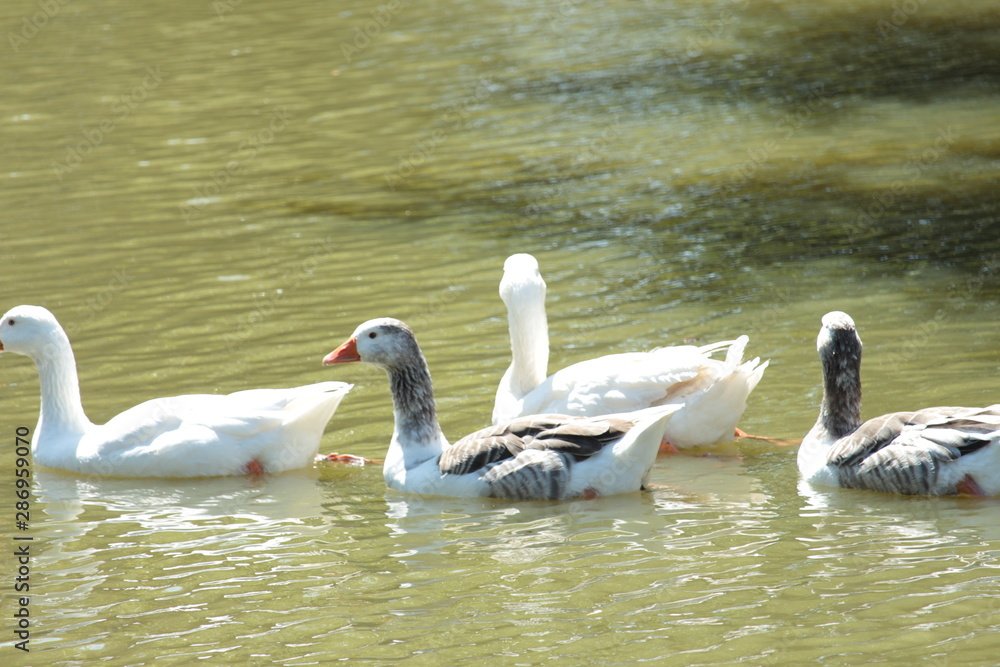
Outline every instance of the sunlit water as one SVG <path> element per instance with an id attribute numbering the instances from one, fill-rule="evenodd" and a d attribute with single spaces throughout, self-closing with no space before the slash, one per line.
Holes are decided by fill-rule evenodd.
<path id="1" fill-rule="evenodd" d="M 385 375 L 363 366 L 323 369 L 318 361 L 366 319 L 390 314 L 414 326 L 432 368 L 443 427 L 453 438 L 488 422 L 496 383 L 509 360 L 505 314 L 496 292 L 504 257 L 522 250 L 537 255 L 548 283 L 552 369 L 603 353 L 751 334 L 750 353 L 772 361 L 740 425 L 748 431 L 794 440 L 812 426 L 820 394 L 815 339 L 822 313 L 839 308 L 855 316 L 865 343 L 865 414 L 936 404 L 986 404 L 998 401 L 998 210 L 1000 13 L 994 3 L 581 2 L 289 3 L 28 3 L 2 5 L 0 208 L 1 311 L 22 302 L 48 306 L 68 329 L 78 357 L 85 408 L 97 423 L 148 397 L 342 379 L 357 384 L 331 422 L 322 448 L 380 458 L 392 431 Z M 721 665 L 994 664 L 1000 635 L 1000 501 L 965 498 L 903 498 L 801 485 L 792 448 L 744 441 L 697 456 L 662 459 L 647 493 L 562 503 L 510 503 L 413 497 L 386 491 L 379 467 L 323 466 L 262 479 L 126 480 L 33 469 L 30 655 L 14 649 L 12 539 L 0 550 L 4 600 L 1 660 L 23 664 L 314 664 L 342 660 L 452 665 L 460 662 Z M 27 358 L 0 356 L 0 422 L 9 451 L 0 496 L 8 499 L 5 535 L 14 536 L 14 429 L 35 423 L 39 383 Z"/>

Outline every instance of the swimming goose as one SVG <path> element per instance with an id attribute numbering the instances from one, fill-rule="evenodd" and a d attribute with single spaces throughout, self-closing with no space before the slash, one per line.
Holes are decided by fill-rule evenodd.
<path id="1" fill-rule="evenodd" d="M 361 323 L 350 338 L 323 359 L 324 366 L 361 361 L 382 368 L 388 374 L 394 405 L 395 426 L 383 470 L 389 488 L 429 495 L 464 497 L 485 496 L 517 500 L 589 497 L 629 492 L 640 489 L 655 460 L 664 427 L 677 406 L 666 406 L 636 414 L 584 419 L 552 414 L 528 416 L 472 433 L 452 445 L 445 439 L 438 422 L 430 372 L 412 330 L 400 320 L 384 318 Z"/>
<path id="2" fill-rule="evenodd" d="M 862 344 L 852 319 L 844 312 L 829 312 L 823 318 L 817 346 L 823 369 L 824 393 L 817 422 L 804 439 L 798 453 L 798 467 L 805 480 L 818 484 L 909 495 L 1000 495 L 1000 404 L 984 408 L 940 407 L 887 414 L 862 423 L 860 371 Z"/>
<path id="3" fill-rule="evenodd" d="M 103 425 L 94 425 L 84 413 L 74 355 L 68 337 L 51 312 L 39 306 L 15 306 L 0 319 L 0 349 L 31 357 L 38 369 L 41 392 L 40 414 L 31 442 L 33 460 L 37 465 L 85 473 L 120 476 L 185 477 L 271 473 L 308 466 L 316 455 L 324 427 L 351 386 L 341 382 L 325 382 L 289 389 L 252 389 L 225 395 L 191 395 L 152 399 L 119 414 Z"/>
<path id="4" fill-rule="evenodd" d="M 692 447 L 732 440 L 749 395 L 760 380 L 768 364 L 755 359 L 742 363 L 742 356 L 749 339 L 744 335 L 736 339 L 698 347 L 690 345 L 661 348 L 648 352 L 613 354 L 577 363 L 565 368 L 546 378 L 549 346 L 545 300 L 546 287 L 535 258 L 529 254 L 515 254 L 506 259 L 499 293 L 507 308 L 512 355 L 511 364 L 501 379 L 496 395 L 493 419 L 495 424 L 526 414 L 550 412 L 581 416 L 628 412 L 652 406 L 673 404 L 684 406 L 669 421 L 664 439 L 676 447 Z M 710 355 L 727 347 L 726 360 L 713 359 Z"/>

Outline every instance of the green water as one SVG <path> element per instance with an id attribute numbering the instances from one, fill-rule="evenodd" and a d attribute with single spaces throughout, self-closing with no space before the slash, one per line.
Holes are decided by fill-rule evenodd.
<path id="1" fill-rule="evenodd" d="M 509 360 L 505 314 L 496 292 L 504 258 L 515 251 L 536 254 L 548 283 L 552 369 L 600 354 L 750 334 L 749 352 L 772 361 L 740 424 L 746 431 L 799 439 L 814 421 L 820 393 L 815 337 L 823 313 L 838 308 L 854 315 L 865 343 L 865 415 L 935 404 L 981 405 L 997 402 L 1000 212 L 1000 11 L 994 3 L 777 2 L 318 2 L 36 3 L 17 0 L 0 7 L 0 183 L 0 311 L 23 302 L 50 307 L 69 332 L 78 358 L 85 409 L 97 423 L 148 397 L 344 379 L 357 385 L 330 423 L 322 449 L 381 458 L 392 432 L 391 405 L 383 373 L 360 365 L 323 369 L 319 361 L 367 318 L 394 315 L 413 325 L 431 365 L 443 428 L 453 439 L 488 422 L 496 385 Z M 565 503 L 510 503 L 413 497 L 386 491 L 379 467 L 322 466 L 263 479 L 137 480 L 84 477 L 35 468 L 31 514 L 31 654 L 14 649 L 14 435 L 37 418 L 38 382 L 30 361 L 0 355 L 0 426 L 8 444 L 0 497 L 7 498 L 0 655 L 5 663 L 59 665 L 392 663 L 621 664 L 731 665 L 993 665 L 1000 631 L 1000 506 L 994 500 L 901 498 L 809 487 L 798 482 L 794 448 L 744 441 L 704 455 L 659 460 L 650 493 Z"/>

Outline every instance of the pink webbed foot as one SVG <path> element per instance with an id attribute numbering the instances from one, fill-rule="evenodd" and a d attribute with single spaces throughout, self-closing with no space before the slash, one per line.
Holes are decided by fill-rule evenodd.
<path id="1" fill-rule="evenodd" d="M 975 496 L 984 497 L 987 495 L 970 475 L 966 475 L 957 485 L 957 491 L 960 493 Z"/>
<path id="2" fill-rule="evenodd" d="M 663 438 L 659 446 L 658 456 L 671 456 L 680 454 L 680 450 L 675 445 L 671 443 L 665 438 Z"/>
<path id="3" fill-rule="evenodd" d="M 800 444 L 801 440 L 796 440 L 782 439 L 764 436 L 749 434 L 737 427 L 734 434 L 736 438 L 746 438 L 760 440 L 768 442 L 778 446 L 791 446 Z"/>
<path id="4" fill-rule="evenodd" d="M 770 437 L 757 435 L 749 434 L 737 427 L 734 434 L 736 438 L 748 438 L 762 440 L 770 442 L 775 442 L 776 440 Z"/>
<path id="5" fill-rule="evenodd" d="M 326 462 L 343 463 L 355 465 L 362 465 L 370 463 L 379 463 L 379 461 L 349 454 L 332 453 L 327 455 L 317 455 L 315 462 Z"/>
<path id="6" fill-rule="evenodd" d="M 255 459 L 251 459 L 244 467 L 244 473 L 249 477 L 253 479 L 257 479 L 263 476 L 265 472 L 263 467 L 260 462 Z"/>

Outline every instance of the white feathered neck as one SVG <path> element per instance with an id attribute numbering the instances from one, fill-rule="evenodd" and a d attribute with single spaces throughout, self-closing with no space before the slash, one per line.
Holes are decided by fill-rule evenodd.
<path id="1" fill-rule="evenodd" d="M 83 408 L 75 359 L 68 337 L 58 322 L 53 322 L 51 327 L 46 333 L 46 339 L 40 351 L 30 355 L 38 370 L 41 394 L 39 419 L 32 439 L 33 451 L 40 440 L 55 441 L 66 435 L 82 436 L 93 425 L 86 415 Z"/>
<path id="2" fill-rule="evenodd" d="M 519 254 L 508 257 L 504 267 L 504 276 L 500 285 L 500 295 L 507 309 L 512 361 L 501 383 L 501 387 L 506 386 L 517 399 L 521 399 L 546 379 L 549 351 L 549 343 L 545 305 L 546 285 L 539 272 L 537 262 L 531 255 Z"/>

